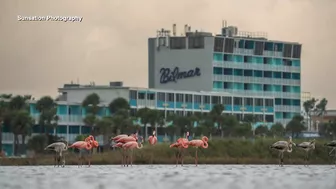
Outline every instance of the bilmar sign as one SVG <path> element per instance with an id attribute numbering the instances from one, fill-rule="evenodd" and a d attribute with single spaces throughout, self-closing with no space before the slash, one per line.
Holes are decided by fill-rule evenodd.
<path id="1" fill-rule="evenodd" d="M 191 69 L 187 71 L 180 71 L 179 67 L 175 67 L 174 69 L 166 68 L 161 68 L 160 71 L 161 76 L 160 77 L 160 83 L 163 84 L 171 82 L 177 82 L 177 80 L 182 79 L 194 77 L 201 76 L 200 68 L 196 67 L 195 69 Z"/>

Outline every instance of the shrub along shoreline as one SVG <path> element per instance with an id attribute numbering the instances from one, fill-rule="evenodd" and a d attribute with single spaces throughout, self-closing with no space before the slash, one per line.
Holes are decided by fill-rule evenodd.
<path id="1" fill-rule="evenodd" d="M 199 149 L 198 154 L 199 160 L 199 164 L 278 164 L 278 152 L 273 150 L 269 150 L 270 145 L 279 140 L 266 138 L 264 139 L 257 139 L 253 141 L 238 139 L 215 140 L 209 141 L 209 147 L 206 149 Z M 143 148 L 134 150 L 133 163 L 136 164 L 152 164 L 151 159 L 153 156 L 153 164 L 176 164 L 175 157 L 176 149 L 169 148 L 169 144 L 164 143 L 151 146 L 145 143 Z M 0 159 L 0 165 L 54 165 L 53 154 L 38 154 L 33 158 L 4 158 Z M 322 145 L 327 141 L 318 140 L 316 143 L 316 149 L 310 152 L 310 164 L 334 164 L 333 157 L 328 157 L 328 149 Z M 104 153 L 94 153 L 91 159 L 92 165 L 121 164 L 121 151 L 118 149 L 113 151 L 109 151 Z M 304 160 L 305 152 L 297 147 L 294 147 L 293 152 L 284 154 L 284 164 L 304 164 Z M 71 151 L 65 152 L 66 165 L 77 165 L 78 159 L 76 154 Z M 194 164 L 195 148 L 188 148 L 185 154 L 185 164 Z M 299 140 L 293 139 L 296 144 L 303 142 L 303 140 Z"/>

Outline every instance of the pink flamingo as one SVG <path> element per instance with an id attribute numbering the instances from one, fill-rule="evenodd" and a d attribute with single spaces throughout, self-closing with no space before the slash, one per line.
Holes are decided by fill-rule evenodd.
<path id="1" fill-rule="evenodd" d="M 83 153 L 82 155 L 82 151 L 87 150 L 88 152 L 88 154 L 91 150 L 93 146 L 92 146 L 91 142 L 82 141 L 78 141 L 74 143 L 67 148 L 74 148 L 79 149 L 79 156 L 78 163 L 78 167 L 83 165 L 82 161 L 84 158 Z M 90 160 L 88 160 L 88 166 L 90 166 Z"/>
<path id="2" fill-rule="evenodd" d="M 138 140 L 137 135 L 138 134 L 132 134 L 129 136 L 125 134 L 120 134 L 122 135 L 119 135 L 111 139 L 112 140 L 117 143 L 112 147 L 117 147 L 123 149 L 121 150 L 122 158 L 122 165 L 126 166 L 124 162 L 127 157 L 127 153 L 125 156 L 125 151 L 122 147 L 122 145 L 128 142 L 133 142 L 131 141 L 136 142 Z"/>
<path id="3" fill-rule="evenodd" d="M 128 135 L 124 134 L 120 134 L 122 135 L 118 135 L 110 139 L 113 141 L 115 141 L 123 137 L 128 137 Z"/>
<path id="4" fill-rule="evenodd" d="M 131 151 L 131 154 L 129 159 L 129 156 L 126 156 L 126 163 L 128 167 L 129 161 L 132 167 L 133 161 L 133 150 L 135 149 L 139 149 L 143 148 L 143 144 L 142 146 L 143 140 L 140 144 L 140 145 L 139 147 L 139 143 L 135 141 L 129 141 L 131 142 L 126 142 L 126 143 L 122 145 L 122 147 L 126 152 L 127 154 L 127 151 Z M 128 160 L 130 159 L 130 161 Z"/>
<path id="5" fill-rule="evenodd" d="M 204 148 L 208 148 L 208 138 L 205 136 L 203 136 L 201 140 L 197 139 L 189 141 L 188 144 L 188 145 L 196 148 L 195 157 L 195 165 L 197 166 L 198 161 L 198 157 L 197 152 L 199 147 Z"/>
<path id="6" fill-rule="evenodd" d="M 184 158 L 185 149 L 189 148 L 188 147 L 188 142 L 189 132 L 186 133 L 186 138 L 180 138 L 174 143 L 170 145 L 170 148 L 177 148 L 178 150 L 175 155 L 176 159 L 176 167 L 178 164 L 179 158 L 181 161 L 181 166 L 183 166 Z"/>
<path id="7" fill-rule="evenodd" d="M 149 144 L 153 146 L 157 143 L 157 139 L 155 130 L 154 130 L 152 135 L 150 136 L 149 136 L 148 140 Z M 153 158 L 154 154 L 152 151 L 151 162 L 153 165 Z"/>
<path id="8" fill-rule="evenodd" d="M 136 142 L 137 141 L 137 137 L 135 136 L 128 136 L 126 137 L 122 137 L 114 141 L 118 143 L 120 142 L 123 143 L 134 141 Z"/>

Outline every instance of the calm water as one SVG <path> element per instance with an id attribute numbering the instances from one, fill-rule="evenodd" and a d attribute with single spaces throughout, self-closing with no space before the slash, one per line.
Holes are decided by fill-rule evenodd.
<path id="1" fill-rule="evenodd" d="M 173 165 L 135 165 L 132 167 L 110 166 L 93 166 L 89 168 L 85 167 L 79 168 L 76 166 L 67 166 L 64 168 L 53 168 L 53 166 L 9 167 L 0 167 L 0 188 L 3 189 L 102 189 L 133 189 L 137 188 L 146 189 L 210 189 L 209 187 L 216 189 L 279 189 L 303 189 L 315 189 L 319 188 L 328 189 L 336 189 L 336 169 L 333 165 L 327 166 L 315 166 L 311 165 L 310 167 L 288 165 L 283 167 L 279 167 L 275 165 L 200 165 L 196 167 L 192 165 L 187 165 L 184 167 L 176 167 Z"/>

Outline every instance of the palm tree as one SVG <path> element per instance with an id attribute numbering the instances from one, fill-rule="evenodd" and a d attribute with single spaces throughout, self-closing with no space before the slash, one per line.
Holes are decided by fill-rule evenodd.
<path id="1" fill-rule="evenodd" d="M 223 138 L 224 134 L 224 130 L 223 125 L 225 118 L 224 114 L 223 116 L 223 110 L 224 112 L 225 108 L 223 104 L 216 104 L 216 106 L 215 104 L 210 112 L 209 116 L 213 118 L 214 123 L 217 123 L 218 127 L 218 129 L 219 129 L 221 133 L 221 137 Z"/>
<path id="2" fill-rule="evenodd" d="M 147 124 L 150 123 L 151 120 L 150 109 L 146 107 L 144 108 L 142 108 L 137 111 L 137 118 L 138 116 L 141 120 L 142 125 L 143 124 L 145 129 L 144 133 L 144 137 L 147 138 Z"/>
<path id="3" fill-rule="evenodd" d="M 11 121 L 12 131 L 14 135 L 14 154 L 17 155 L 19 147 L 19 140 L 18 136 L 21 135 L 22 144 L 21 146 L 22 148 L 21 153 L 23 153 L 23 148 L 25 144 L 25 139 L 27 135 L 31 135 L 32 125 L 33 127 L 34 121 L 27 110 L 17 110 L 11 113 Z"/>
<path id="4" fill-rule="evenodd" d="M 39 112 L 40 113 L 38 122 L 41 130 L 41 134 L 44 133 L 45 133 L 47 137 L 49 134 L 50 129 L 51 129 L 55 130 L 58 124 L 59 117 L 57 115 L 57 109 L 56 104 L 52 97 L 48 96 L 44 96 L 39 99 L 36 104 L 36 108 Z"/>
<path id="5" fill-rule="evenodd" d="M 315 106 L 316 108 L 316 104 L 318 101 L 318 99 L 313 98 L 309 100 L 308 100 L 303 103 L 303 106 L 308 118 L 308 130 L 310 130 L 311 124 L 311 119 L 312 113 L 316 111 Z"/>
<path id="6" fill-rule="evenodd" d="M 104 139 L 104 146 L 109 144 L 109 138 L 108 134 L 111 133 L 113 126 L 112 128 L 113 124 L 113 118 L 109 116 L 106 116 L 101 119 L 97 121 L 96 126 L 96 127 L 98 134 L 102 134 Z"/>
<path id="7" fill-rule="evenodd" d="M 245 115 L 244 118 L 244 120 L 242 120 L 246 123 L 250 124 L 253 130 L 253 135 L 255 135 L 255 129 L 257 128 L 254 128 L 254 125 L 259 121 L 255 115 L 247 114 L 249 115 Z"/>
<path id="8" fill-rule="evenodd" d="M 323 99 L 319 101 L 319 102 L 316 106 L 317 111 L 317 115 L 321 117 L 322 119 L 321 125 L 322 124 L 324 123 L 324 116 L 326 113 L 326 109 L 328 102 L 329 101 L 325 98 L 323 98 Z"/>
<path id="9" fill-rule="evenodd" d="M 18 95 L 10 99 L 8 106 L 9 106 L 9 113 L 6 121 L 11 127 L 11 131 L 13 132 L 14 136 L 14 154 L 17 155 L 18 151 L 19 143 L 18 136 L 21 135 L 23 140 L 22 143 L 24 146 L 25 142 L 25 137 L 30 134 L 31 128 L 33 121 L 33 120 L 30 116 L 28 109 L 27 103 L 27 100 L 30 100 L 30 96 L 22 96 Z"/>
<path id="10" fill-rule="evenodd" d="M 94 93 L 93 93 L 91 94 L 90 94 L 84 99 L 82 103 L 82 107 L 86 109 L 86 116 L 83 121 L 85 124 L 86 125 L 91 127 L 91 134 L 94 135 L 95 135 L 95 131 L 94 127 L 97 119 L 97 117 L 96 117 L 98 113 L 100 108 L 99 109 L 100 98 L 98 94 Z"/>

